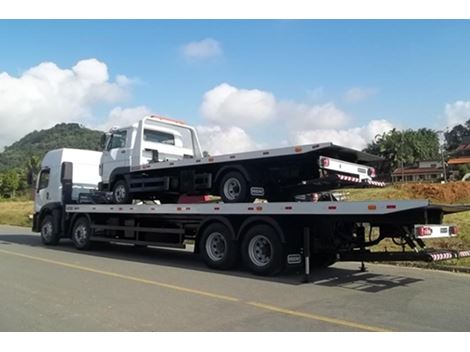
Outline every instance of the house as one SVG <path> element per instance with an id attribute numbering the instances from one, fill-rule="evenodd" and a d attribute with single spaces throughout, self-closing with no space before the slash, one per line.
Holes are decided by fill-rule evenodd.
<path id="1" fill-rule="evenodd" d="M 420 161 L 417 166 L 406 167 L 400 168 L 395 169 L 392 173 L 392 183 L 401 182 L 440 182 L 444 177 L 444 170 L 442 166 L 442 162 L 433 160 L 431 161 Z"/>

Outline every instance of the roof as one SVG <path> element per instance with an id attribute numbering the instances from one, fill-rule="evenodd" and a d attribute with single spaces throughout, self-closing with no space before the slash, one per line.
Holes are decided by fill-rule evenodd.
<path id="1" fill-rule="evenodd" d="M 448 163 L 449 165 L 462 164 L 470 163 L 470 156 L 464 156 L 466 157 L 462 157 L 450 159 L 449 158 Z"/>
<path id="2" fill-rule="evenodd" d="M 399 176 L 403 174 L 405 175 L 409 175 L 430 174 L 440 174 L 444 171 L 443 170 L 442 168 L 437 168 L 434 167 L 430 168 L 398 168 L 393 171 L 392 175 L 396 175 Z"/>

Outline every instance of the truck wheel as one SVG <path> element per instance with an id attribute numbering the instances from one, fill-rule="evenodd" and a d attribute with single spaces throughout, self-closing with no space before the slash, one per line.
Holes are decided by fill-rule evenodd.
<path id="1" fill-rule="evenodd" d="M 42 220 L 40 229 L 41 231 L 40 235 L 42 240 L 43 244 L 48 245 L 56 245 L 59 241 L 59 232 L 56 223 L 56 221 L 54 221 L 54 217 L 51 215 L 46 215 L 43 220 Z"/>
<path id="2" fill-rule="evenodd" d="M 235 203 L 246 202 L 250 200 L 250 196 L 248 188 L 248 183 L 244 176 L 240 172 L 236 171 L 232 171 L 224 175 L 220 183 L 219 189 L 219 193 L 224 203 Z"/>
<path id="3" fill-rule="evenodd" d="M 116 204 L 129 204 L 132 202 L 132 198 L 130 196 L 129 189 L 126 181 L 124 180 L 118 180 L 114 185 L 112 191 L 112 195 L 113 203 Z"/>
<path id="4" fill-rule="evenodd" d="M 203 232 L 199 249 L 204 261 L 209 267 L 217 269 L 229 269 L 233 267 L 236 262 L 238 251 L 236 243 L 232 238 L 230 231 L 226 226 L 220 223 L 215 223 L 208 226 Z"/>
<path id="5" fill-rule="evenodd" d="M 271 226 L 263 224 L 256 225 L 249 230 L 244 237 L 242 245 L 242 258 L 245 265 L 252 273 L 259 275 L 274 275 L 278 273 L 283 269 L 284 261 L 284 251 L 283 246 L 277 233 Z"/>
<path id="6" fill-rule="evenodd" d="M 84 217 L 80 217 L 74 224 L 72 231 L 72 240 L 76 248 L 80 250 L 90 249 L 91 245 L 90 239 L 91 233 L 90 223 L 88 219 Z"/>

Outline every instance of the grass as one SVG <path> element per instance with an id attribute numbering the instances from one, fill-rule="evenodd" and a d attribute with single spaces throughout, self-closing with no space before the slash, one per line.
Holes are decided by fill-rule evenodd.
<path id="1" fill-rule="evenodd" d="M 0 201 L 0 224 L 4 224 L 11 225 L 31 227 L 33 221 L 29 217 L 30 214 L 33 214 L 33 201 L 27 201 L 23 200 L 13 201 L 10 200 L 6 201 Z"/>

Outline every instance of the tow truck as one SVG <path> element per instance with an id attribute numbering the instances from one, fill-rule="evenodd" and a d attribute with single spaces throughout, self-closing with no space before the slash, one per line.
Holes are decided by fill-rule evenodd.
<path id="1" fill-rule="evenodd" d="M 231 269 L 241 261 L 248 270 L 257 275 L 275 275 L 289 267 L 302 267 L 308 275 L 313 268 L 330 266 L 337 261 L 436 261 L 461 258 L 470 256 L 470 251 L 426 248 L 425 240 L 433 238 L 448 238 L 457 236 L 458 228 L 453 224 L 442 224 L 443 215 L 470 210 L 470 206 L 437 205 L 424 200 L 344 201 L 327 200 L 314 202 L 259 202 L 227 203 L 222 201 L 213 203 L 187 203 L 163 204 L 154 200 L 130 204 L 116 204 L 94 196 L 102 179 L 99 171 L 103 155 L 99 152 L 68 149 L 60 149 L 48 152 L 42 162 L 41 170 L 37 183 L 33 231 L 39 232 L 44 245 L 55 245 L 63 238 L 70 238 L 78 250 L 90 249 L 95 242 L 102 242 L 141 246 L 190 249 L 199 254 L 209 267 L 222 270 Z M 375 246 L 385 239 L 393 239 L 411 250 L 398 251 L 375 251 Z M 351 163 L 328 157 L 329 165 L 321 164 L 325 168 L 330 167 L 341 170 L 349 170 Z M 352 155 L 348 148 L 336 147 L 330 150 Z M 332 187 L 329 179 L 324 185 L 319 181 L 318 188 Z M 321 145 L 314 145 L 309 148 L 315 151 L 321 150 Z M 346 180 L 346 185 L 356 181 Z M 333 173 L 325 178 L 334 178 Z M 303 154 L 305 147 L 297 153 Z M 353 177 L 340 174 L 339 177 Z M 323 144 L 329 148 L 333 144 Z"/>
<path id="2" fill-rule="evenodd" d="M 104 148 L 100 165 L 100 175 L 102 179 L 99 186 L 100 191 L 112 192 L 112 201 L 116 204 L 129 204 L 135 199 L 148 200 L 157 199 L 164 203 L 176 203 L 181 195 L 200 195 L 209 194 L 220 196 L 224 203 L 235 203 L 250 202 L 257 198 L 263 198 L 269 201 L 293 201 L 296 195 L 322 191 L 347 186 L 385 186 L 382 182 L 374 181 L 375 171 L 373 165 L 383 160 L 376 156 L 330 143 L 313 144 L 214 156 L 203 156 L 196 129 L 181 121 L 153 115 L 145 117 L 130 127 L 114 128 L 103 136 L 103 144 Z"/>

